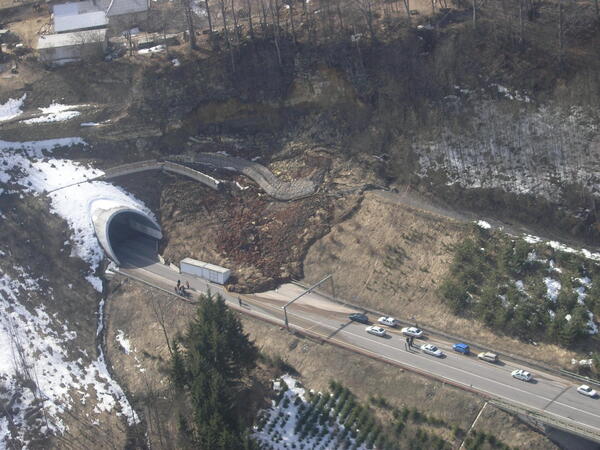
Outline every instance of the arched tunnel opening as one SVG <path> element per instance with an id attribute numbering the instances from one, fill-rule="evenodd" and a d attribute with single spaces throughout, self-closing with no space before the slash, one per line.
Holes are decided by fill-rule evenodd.
<path id="1" fill-rule="evenodd" d="M 144 262 L 148 263 L 157 261 L 158 243 L 162 236 L 160 230 L 155 223 L 143 215 L 136 212 L 128 211 L 123 211 L 114 215 L 108 226 L 107 234 L 108 242 L 117 258 L 117 263 L 122 266 L 136 266 L 145 265 Z"/>
<path id="2" fill-rule="evenodd" d="M 144 267 L 156 263 L 158 259 L 158 243 L 162 236 L 160 227 L 149 213 L 121 204 L 116 201 L 100 199 L 90 205 L 92 220 L 97 238 L 108 257 L 121 267 Z"/>

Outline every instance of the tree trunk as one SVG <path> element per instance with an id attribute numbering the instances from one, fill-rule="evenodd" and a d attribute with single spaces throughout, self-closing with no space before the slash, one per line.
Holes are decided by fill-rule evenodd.
<path id="1" fill-rule="evenodd" d="M 261 9 L 262 13 L 261 20 L 261 26 L 264 34 L 265 31 L 266 33 L 268 20 L 267 19 L 267 9 L 266 9 L 264 0 L 260 0 Z"/>
<path id="2" fill-rule="evenodd" d="M 403 0 L 403 3 L 405 7 L 406 12 L 409 25 L 411 24 L 410 3 L 410 0 Z"/>
<path id="3" fill-rule="evenodd" d="M 235 72 L 235 61 L 233 53 L 233 48 L 231 42 L 227 25 L 226 12 L 225 0 L 221 0 L 220 3 L 223 25 L 223 29 L 227 46 L 230 54 L 231 63 L 232 67 L 232 71 Z"/>
<path id="4" fill-rule="evenodd" d="M 477 23 L 477 12 L 476 14 L 477 8 L 477 0 L 472 0 L 472 16 L 473 28 L 476 29 Z"/>
<path id="5" fill-rule="evenodd" d="M 290 20 L 293 39 L 294 45 L 298 44 L 297 43 L 297 39 L 295 27 L 294 16 L 294 7 L 293 9 L 294 0 L 293 0 L 287 5 L 289 6 L 289 10 L 288 11 Z"/>
<path id="6" fill-rule="evenodd" d="M 240 40 L 239 29 L 238 25 L 237 16 L 235 10 L 234 0 L 231 0 L 231 7 L 232 15 L 234 23 L 234 35 L 236 39 L 236 43 L 239 44 Z"/>
<path id="7" fill-rule="evenodd" d="M 273 35 L 274 43 L 276 50 L 278 61 L 280 68 L 282 65 L 282 61 L 279 40 L 280 25 L 279 16 L 278 5 L 276 4 L 274 9 L 273 0 L 269 0 L 269 9 L 271 13 L 272 20 L 273 26 Z M 277 11 L 274 10 L 277 9 Z"/>
<path id="8" fill-rule="evenodd" d="M 182 0 L 182 3 L 187 24 L 190 42 L 190 48 L 195 49 L 197 48 L 195 29 L 193 17 L 192 3 L 191 5 L 192 0 Z"/>
<path id="9" fill-rule="evenodd" d="M 205 9 L 207 14 L 207 18 L 209 27 L 209 30 L 211 34 L 213 33 L 213 29 L 211 15 L 209 5 L 209 0 L 205 0 Z"/>
<path id="10" fill-rule="evenodd" d="M 254 34 L 252 18 L 252 13 L 251 0 L 246 0 L 247 7 L 248 11 L 248 20 L 249 32 L 251 40 L 254 40 Z"/>

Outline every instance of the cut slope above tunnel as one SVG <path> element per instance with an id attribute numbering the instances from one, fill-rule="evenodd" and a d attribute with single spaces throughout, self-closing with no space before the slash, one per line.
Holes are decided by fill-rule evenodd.
<path id="1" fill-rule="evenodd" d="M 160 227 L 150 215 L 129 205 L 125 205 L 111 200 L 97 200 L 91 204 L 91 212 L 92 220 L 97 237 L 107 255 L 119 266 L 123 261 L 123 256 L 127 253 L 125 249 L 135 248 L 136 252 L 152 256 L 156 255 L 158 241 L 163 238 Z"/>

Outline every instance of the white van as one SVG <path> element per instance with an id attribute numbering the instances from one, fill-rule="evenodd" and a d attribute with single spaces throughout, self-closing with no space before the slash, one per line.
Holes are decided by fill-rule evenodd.
<path id="1" fill-rule="evenodd" d="M 497 354 L 490 352 L 483 352 L 478 354 L 478 358 L 482 360 L 487 361 L 492 363 L 496 363 L 498 361 L 498 357 Z"/>

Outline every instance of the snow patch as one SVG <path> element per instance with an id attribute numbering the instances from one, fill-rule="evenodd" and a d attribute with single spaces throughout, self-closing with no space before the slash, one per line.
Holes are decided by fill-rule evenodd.
<path id="1" fill-rule="evenodd" d="M 543 281 L 545 283 L 547 290 L 547 296 L 552 302 L 556 302 L 561 288 L 561 284 L 560 282 L 549 277 L 545 277 Z"/>
<path id="2" fill-rule="evenodd" d="M 22 114 L 21 108 L 25 99 L 26 99 L 26 94 L 23 94 L 23 96 L 19 98 L 14 99 L 10 99 L 5 103 L 0 105 L 0 122 L 9 120 L 17 117 Z"/>
<path id="3" fill-rule="evenodd" d="M 479 228 L 484 229 L 486 230 L 491 229 L 491 225 L 486 221 L 480 220 L 476 222 L 476 224 Z"/>
<path id="4" fill-rule="evenodd" d="M 132 350 L 131 345 L 129 339 L 125 337 L 124 332 L 121 330 L 117 330 L 117 333 L 115 337 L 116 341 L 118 342 L 125 354 L 130 354 Z"/>
<path id="5" fill-rule="evenodd" d="M 69 120 L 80 115 L 81 113 L 75 109 L 88 105 L 65 105 L 57 103 L 54 103 L 44 108 L 38 108 L 44 115 L 21 121 L 26 124 L 46 123 L 51 122 L 57 122 Z"/>

